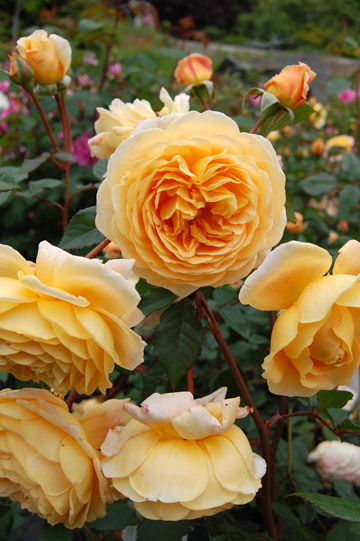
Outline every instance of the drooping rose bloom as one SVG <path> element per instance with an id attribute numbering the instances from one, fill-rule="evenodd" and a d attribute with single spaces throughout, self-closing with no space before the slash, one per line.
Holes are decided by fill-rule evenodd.
<path id="1" fill-rule="evenodd" d="M 239 408 L 240 398 L 225 399 L 226 387 L 195 401 L 189 391 L 162 395 L 155 393 L 142 403 L 142 408 L 126 403 L 124 408 L 134 418 L 124 427 L 110 431 L 101 448 L 103 474 L 111 481 L 113 488 L 132 500 L 138 512 L 149 519 L 172 521 L 210 516 L 238 504 L 245 504 L 252 500 L 261 486 L 261 480 L 266 470 L 266 462 L 258 455 L 253 453 L 245 434 L 234 423 L 235 419 L 248 415 L 248 408 Z"/>
<path id="2" fill-rule="evenodd" d="M 130 136 L 136 125 L 140 122 L 147 119 L 156 118 L 156 114 L 147 100 L 140 100 L 136 99 L 133 103 L 125 103 L 118 99 L 114 99 L 109 107 L 109 111 L 103 108 L 96 108 L 100 116 L 94 126 L 97 135 L 91 138 L 88 142 L 91 151 L 91 155 L 100 158 L 105 159 L 109 158 L 119 145 Z M 160 100 L 165 104 L 159 115 L 163 116 L 172 113 L 184 113 L 189 111 L 189 96 L 182 93 L 173 100 L 164 87 L 160 92 Z"/>
<path id="3" fill-rule="evenodd" d="M 96 224 L 99 230 L 119 246 L 124 257 L 136 259 L 134 272 L 152 284 L 167 288 L 183 298 L 203 285 L 216 287 L 233 283 L 246 275 L 262 261 L 267 251 L 281 239 L 286 222 L 285 207 L 284 176 L 271 143 L 263 137 L 240 132 L 235 122 L 224 114 L 210 111 L 202 113 L 192 111 L 184 114 L 173 114 L 140 123 L 130 138 L 119 146 L 109 161 L 107 175 L 98 192 Z"/>
<path id="4" fill-rule="evenodd" d="M 193 84 L 197 85 L 203 82 L 211 79 L 213 73 L 212 64 L 212 60 L 208 56 L 197 53 L 192 53 L 185 57 L 178 62 L 174 74 L 175 79 L 186 87 Z"/>
<path id="5" fill-rule="evenodd" d="M 360 447 L 350 443 L 332 440 L 322 442 L 308 455 L 307 462 L 315 462 L 315 466 L 323 481 L 325 487 L 330 488 L 335 479 L 349 482 L 360 487 Z"/>
<path id="6" fill-rule="evenodd" d="M 347 385 L 360 364 L 360 287 L 358 283 L 360 271 L 360 243 L 352 239 L 342 247 L 335 262 L 332 275 L 327 274 L 333 260 L 327 251 L 315 245 L 293 241 L 278 247 L 270 254 L 260 268 L 246 280 L 240 292 L 240 301 L 261 310 L 273 310 L 280 311 L 272 332 L 270 353 L 265 360 L 263 366 L 265 370 L 263 376 L 267 381 L 271 392 L 288 396 L 311 396 L 322 390 L 330 390 L 340 385 Z"/>
<path id="7" fill-rule="evenodd" d="M 86 521 L 91 521 L 106 515 L 106 504 L 114 502 L 114 495 L 101 471 L 100 452 L 96 451 L 87 434 L 86 429 L 68 410 L 66 403 L 45 390 L 37 389 L 24 389 L 15 391 L 6 389 L 0 392 L 0 496 L 20 502 L 22 508 L 38 514 L 52 524 L 63 523 L 68 528 L 81 528 Z M 118 421 L 124 401 L 119 400 L 113 407 L 114 418 Z M 102 426 L 105 426 L 108 419 L 103 419 Z"/>
<path id="8" fill-rule="evenodd" d="M 279 74 L 274 76 L 268 81 L 264 85 L 265 90 L 270 93 L 275 95 L 278 99 L 281 105 L 294 109 L 300 107 L 306 100 L 309 89 L 309 83 L 315 78 L 316 74 L 305 64 L 299 61 L 299 64 L 286 66 Z"/>
<path id="9" fill-rule="evenodd" d="M 136 308 L 140 298 L 134 287 L 127 279 L 132 267 L 132 261 L 114 260 L 103 265 L 99 259 L 91 260 L 69 254 L 43 241 L 39 246 L 36 264 L 29 264 L 16 250 L 0 244 L 0 370 L 11 374 L 23 381 L 42 381 L 59 392 L 65 393 L 73 387 L 80 393 L 91 394 L 98 387 L 103 394 L 110 385 L 109 374 L 113 371 L 115 363 L 131 370 L 143 361 L 144 341 L 130 328 L 143 319 L 142 313 Z"/>
<path id="10" fill-rule="evenodd" d="M 42 30 L 36 30 L 30 36 L 20 38 L 17 42 L 17 48 L 21 57 L 27 60 L 31 65 L 34 71 L 34 82 L 44 85 L 49 85 L 57 82 L 68 72 L 71 62 L 71 48 L 69 42 L 65 39 L 55 34 L 48 35 L 46 31 Z"/>

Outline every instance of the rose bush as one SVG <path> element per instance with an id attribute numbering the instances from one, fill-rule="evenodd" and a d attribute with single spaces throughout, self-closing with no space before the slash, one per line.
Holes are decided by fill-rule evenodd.
<path id="1" fill-rule="evenodd" d="M 71 63 L 71 48 L 69 42 L 65 39 L 55 34 L 48 35 L 46 31 L 42 30 L 36 30 L 29 36 L 20 38 L 17 42 L 17 48 L 20 56 L 30 63 L 34 71 L 34 81 L 42 85 L 49 85 L 58 82 L 62 77 L 66 75 Z M 13 72 L 12 76 L 16 75 Z"/>
<path id="2" fill-rule="evenodd" d="M 183 297 L 203 286 L 219 286 L 233 283 L 246 275 L 261 262 L 267 251 L 280 240 L 286 223 L 284 186 L 285 178 L 270 142 L 261 136 L 241 133 L 233 120 L 221 113 L 208 111 L 201 114 L 194 111 L 184 114 L 174 114 L 140 123 L 130 138 L 119 146 L 109 161 L 106 178 L 98 190 L 96 225 L 101 232 L 118 245 L 124 257 L 135 259 L 134 272 L 152 284 L 166 288 Z"/>
<path id="3" fill-rule="evenodd" d="M 355 484 L 356 486 L 360 486 L 360 447 L 347 442 L 343 442 L 333 440 L 321 442 L 308 456 L 307 462 L 315 462 L 315 466 L 323 481 L 325 487 L 330 488 L 334 480 L 337 479 Z"/>
<path id="4" fill-rule="evenodd" d="M 273 77 L 268 81 L 264 85 L 265 90 L 270 93 L 275 95 L 283 106 L 289 107 L 291 109 L 295 109 L 301 106 L 306 100 L 309 89 L 308 83 L 309 83 L 315 78 L 316 74 L 305 64 L 299 61 L 299 65 L 291 65 L 287 66 L 278 74 Z"/>
<path id="5" fill-rule="evenodd" d="M 91 393 L 98 387 L 103 394 L 110 385 L 109 374 L 113 371 L 115 363 L 131 370 L 143 361 L 144 342 L 130 327 L 135 325 L 144 317 L 136 307 L 140 298 L 134 287 L 127 279 L 132 267 L 132 261 L 112 260 L 103 265 L 99 259 L 90 260 L 69 254 L 44 242 L 40 243 L 36 264 L 30 264 L 17 252 L 8 246 L 0 245 L 0 371 L 11 373 L 23 381 L 31 380 L 44 382 L 63 394 L 73 387 L 80 393 Z"/>
<path id="6" fill-rule="evenodd" d="M 109 158 L 119 145 L 130 136 L 136 125 L 140 122 L 147 119 L 156 118 L 156 114 L 148 101 L 136 99 L 133 103 L 125 103 L 118 99 L 112 101 L 109 110 L 100 107 L 96 109 L 100 116 L 94 125 L 96 136 L 90 138 L 88 142 L 92 156 L 105 159 Z M 162 116 L 172 113 L 180 113 L 189 111 L 189 96 L 183 93 L 172 99 L 166 89 L 162 88 L 160 92 L 160 99 L 164 104 L 164 108 L 158 113 Z"/>
<path id="7" fill-rule="evenodd" d="M 81 528 L 86 521 L 91 521 L 106 515 L 106 503 L 114 502 L 113 495 L 101 471 L 100 453 L 93 448 L 81 423 L 69 412 L 65 402 L 57 398 L 47 391 L 39 389 L 25 389 L 14 391 L 6 389 L 0 392 L 0 495 L 20 502 L 22 508 L 38 514 L 51 524 L 64 523 L 67 528 Z M 119 414 L 116 410 L 122 409 L 123 401 L 118 400 L 114 412 L 118 420 Z"/>
<path id="8" fill-rule="evenodd" d="M 360 286 L 358 282 L 360 278 L 360 243 L 352 239 L 341 249 L 335 262 L 332 275 L 327 274 L 333 260 L 327 251 L 315 245 L 293 241 L 278 247 L 271 253 L 260 268 L 246 280 L 240 292 L 240 301 L 261 310 L 273 310 L 280 311 L 272 332 L 270 353 L 266 358 L 263 365 L 265 370 L 263 377 L 267 379 L 270 391 L 275 394 L 283 394 L 287 396 L 311 396 L 321 390 L 330 390 L 339 385 L 347 385 L 359 365 L 360 357 Z"/>
<path id="9" fill-rule="evenodd" d="M 239 408 L 240 398 L 225 399 L 226 387 L 206 397 L 194 401 L 191 392 L 183 392 L 160 395 L 156 392 L 143 402 L 141 408 L 131 404 L 125 404 L 125 410 L 134 418 L 124 427 L 110 431 L 101 448 L 103 472 L 115 489 L 132 500 L 138 512 L 149 519 L 173 520 L 192 519 L 215 514 L 236 504 L 244 504 L 252 500 L 261 486 L 260 480 L 266 472 L 266 462 L 258 455 L 253 453 L 245 434 L 234 424 L 235 418 L 247 416 L 247 408 Z"/>

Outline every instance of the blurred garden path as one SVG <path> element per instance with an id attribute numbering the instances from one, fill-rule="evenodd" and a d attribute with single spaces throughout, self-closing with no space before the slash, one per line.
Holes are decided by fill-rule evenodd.
<path id="1" fill-rule="evenodd" d="M 306 63 L 318 75 L 311 84 L 311 93 L 320 101 L 327 98 L 327 84 L 334 76 L 348 78 L 356 70 L 360 69 L 360 60 L 333 56 L 325 56 L 315 52 L 266 50 L 260 48 L 214 43 L 210 43 L 204 51 L 208 53 L 221 51 L 227 54 L 226 58 L 220 68 L 232 67 L 236 70 L 246 73 L 254 70 L 264 74 L 268 78 L 279 72 L 287 65 L 296 64 L 300 61 Z M 186 50 L 199 50 L 199 42 L 186 41 L 182 47 Z"/>

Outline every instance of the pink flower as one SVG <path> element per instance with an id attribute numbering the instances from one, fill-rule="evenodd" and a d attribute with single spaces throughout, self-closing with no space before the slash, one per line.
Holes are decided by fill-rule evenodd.
<path id="1" fill-rule="evenodd" d="M 120 62 L 115 62 L 117 63 L 112 64 L 109 69 L 109 72 L 111 76 L 116 77 L 122 74 L 122 70 Z"/>
<path id="2" fill-rule="evenodd" d="M 261 96 L 256 97 L 250 96 L 248 99 L 249 105 L 252 107 L 257 107 L 261 99 Z"/>
<path id="3" fill-rule="evenodd" d="M 93 52 L 91 52 L 83 56 L 83 63 L 86 64 L 95 65 L 95 66 L 99 64 L 99 62 L 96 57 L 96 54 Z"/>
<path id="4" fill-rule="evenodd" d="M 92 82 L 87 74 L 83 74 L 78 76 L 78 82 L 81 88 L 82 88 L 93 85 L 92 84 Z"/>
<path id="5" fill-rule="evenodd" d="M 4 134 L 7 131 L 8 125 L 6 122 L 1 122 L 0 125 L 0 136 Z"/>
<path id="6" fill-rule="evenodd" d="M 97 158 L 91 158 L 90 154 L 90 150 L 88 145 L 88 141 L 91 136 L 91 134 L 86 130 L 83 134 L 78 137 L 74 142 L 74 157 L 78 165 L 84 167 L 88 167 L 88 166 L 97 162 Z"/>
<path id="7" fill-rule="evenodd" d="M 6 80 L 0 82 L 0 91 L 6 93 L 8 92 L 10 85 L 10 81 Z"/>
<path id="8" fill-rule="evenodd" d="M 350 88 L 347 88 L 347 89 L 337 94 L 338 98 L 344 103 L 346 104 L 350 104 L 354 102 L 356 98 L 356 91 Z"/>

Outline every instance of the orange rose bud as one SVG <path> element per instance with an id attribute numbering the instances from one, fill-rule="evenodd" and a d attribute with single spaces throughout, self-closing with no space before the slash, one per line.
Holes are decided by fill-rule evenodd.
<path id="1" fill-rule="evenodd" d="M 316 139 L 315 139 L 312 144 L 311 147 L 311 151 L 314 156 L 321 156 L 323 153 L 325 148 L 325 144 L 323 139 L 320 137 Z"/>
<path id="2" fill-rule="evenodd" d="M 286 66 L 281 72 L 270 79 L 264 86 L 266 91 L 275 95 L 278 99 L 281 105 L 285 106 L 291 109 L 295 109 L 301 106 L 306 100 L 309 89 L 308 83 L 309 83 L 315 78 L 316 74 L 305 64 L 299 61 L 299 65 L 294 65 Z"/>
<path id="3" fill-rule="evenodd" d="M 339 235 L 334 231 L 330 231 L 329 235 L 328 236 L 328 240 L 329 244 L 331 244 L 335 242 L 338 239 Z"/>
<path id="4" fill-rule="evenodd" d="M 192 53 L 179 61 L 175 70 L 174 75 L 176 80 L 186 86 L 188 86 L 193 84 L 198 85 L 205 81 L 207 81 L 211 79 L 213 72 L 212 65 L 212 61 L 208 56 L 196 53 Z"/>
<path id="5" fill-rule="evenodd" d="M 340 220 L 338 226 L 339 231 L 342 233 L 346 233 L 348 231 L 349 227 L 348 222 L 345 220 Z"/>
<path id="6" fill-rule="evenodd" d="M 289 221 L 287 223 L 286 228 L 289 232 L 293 234 L 297 234 L 301 232 L 305 229 L 306 225 L 306 224 L 303 223 L 303 219 L 304 219 L 302 214 L 298 212 L 294 212 L 296 218 L 296 222 L 295 224 Z"/>

